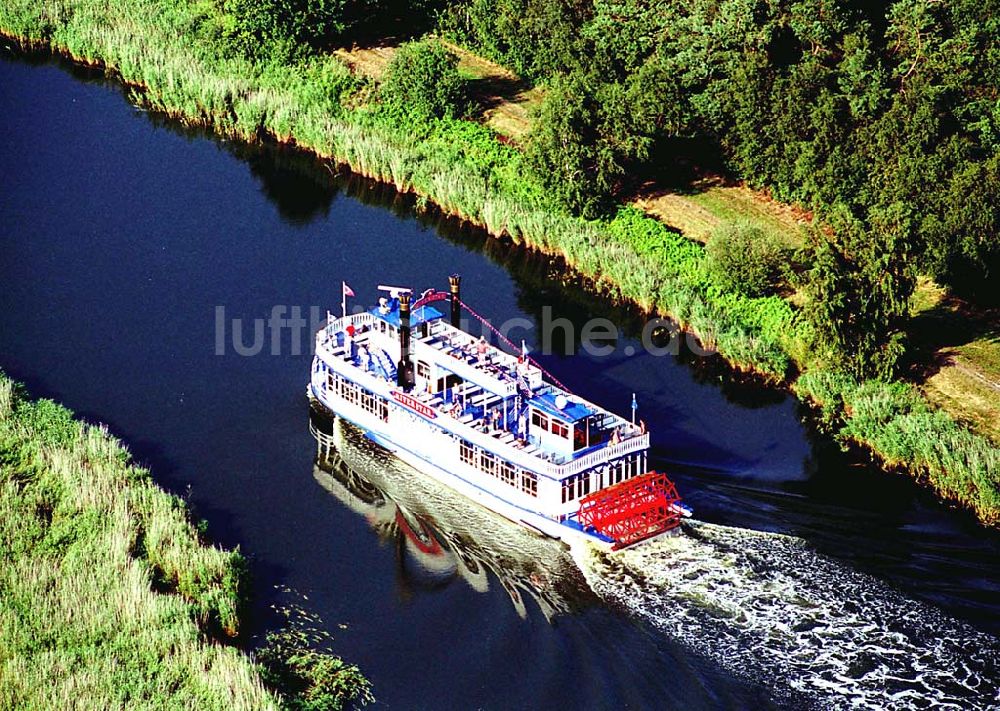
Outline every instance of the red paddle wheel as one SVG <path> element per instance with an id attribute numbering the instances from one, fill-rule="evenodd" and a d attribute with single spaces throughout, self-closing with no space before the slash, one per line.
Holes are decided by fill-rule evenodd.
<path id="1" fill-rule="evenodd" d="M 674 528 L 680 524 L 682 513 L 678 505 L 680 500 L 675 487 L 665 474 L 653 471 L 598 491 L 581 499 L 578 517 L 581 526 L 592 528 L 604 535 L 615 540 L 615 548 L 621 548 Z"/>

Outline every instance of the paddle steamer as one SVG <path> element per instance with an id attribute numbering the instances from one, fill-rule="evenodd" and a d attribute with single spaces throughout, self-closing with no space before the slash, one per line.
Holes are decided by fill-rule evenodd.
<path id="1" fill-rule="evenodd" d="M 674 529 L 690 510 L 681 503 L 674 486 L 663 473 L 646 471 L 650 434 L 635 419 L 634 401 L 630 420 L 574 395 L 528 355 L 525 348 L 506 342 L 507 350 L 488 341 L 485 335 L 504 343 L 503 334 L 493 328 L 478 338 L 460 328 L 463 307 L 490 329 L 490 325 L 460 300 L 460 277 L 452 275 L 448 292 L 428 290 L 415 299 L 408 288 L 378 287 L 387 293 L 373 309 L 347 315 L 346 296 L 354 293 L 344 284 L 341 317 L 330 316 L 317 334 L 308 395 L 315 408 L 347 420 L 364 431 L 366 436 L 420 471 L 495 512 L 544 535 L 571 542 L 585 538 L 606 547 L 622 547 Z M 449 318 L 435 306 L 448 302 Z"/>

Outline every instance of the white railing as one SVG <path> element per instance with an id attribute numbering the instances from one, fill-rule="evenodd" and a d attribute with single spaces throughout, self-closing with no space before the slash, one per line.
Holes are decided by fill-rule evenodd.
<path id="1" fill-rule="evenodd" d="M 357 366 L 351 361 L 344 358 L 335 356 L 327 343 L 317 346 L 317 354 L 329 369 L 356 382 L 372 392 L 385 396 L 384 389 L 395 387 L 395 382 L 388 383 L 384 379 L 369 372 Z M 325 382 L 322 375 L 320 377 L 321 382 Z"/>
<path id="2" fill-rule="evenodd" d="M 331 314 L 328 314 L 327 324 L 317 334 L 317 344 L 323 344 L 329 342 L 334 338 L 335 334 L 344 330 L 349 323 L 354 325 L 357 328 L 373 325 L 377 318 L 372 314 L 368 312 L 364 312 L 343 317 L 335 317 Z"/>
<path id="3" fill-rule="evenodd" d="M 610 461 L 629 454 L 649 448 L 649 433 L 644 433 L 614 444 L 609 444 L 581 458 L 559 465 L 549 465 L 549 472 L 554 476 L 560 478 L 583 471 L 605 461 Z"/>

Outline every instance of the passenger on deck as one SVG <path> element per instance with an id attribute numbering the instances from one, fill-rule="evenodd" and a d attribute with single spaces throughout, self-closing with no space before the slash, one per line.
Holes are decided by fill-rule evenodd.
<path id="1" fill-rule="evenodd" d="M 350 322 L 344 330 L 344 344 L 346 353 L 348 357 L 353 359 L 355 352 L 354 340 L 355 332 L 355 327 Z"/>

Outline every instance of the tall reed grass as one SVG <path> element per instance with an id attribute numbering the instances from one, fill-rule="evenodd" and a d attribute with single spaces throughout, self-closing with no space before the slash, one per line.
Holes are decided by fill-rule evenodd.
<path id="1" fill-rule="evenodd" d="M 10 380 L 0 375 L 0 650 L 0 708 L 123 708 L 135 705 L 216 709 L 278 708 L 277 699 L 265 689 L 253 664 L 236 649 L 207 641 L 203 629 L 211 623 L 233 634 L 238 630 L 235 554 L 201 544 L 180 502 L 155 487 L 145 472 L 130 465 L 127 454 L 104 430 L 75 423 L 67 411 L 47 401 L 31 403 L 20 398 Z M 154 593 L 154 585 L 171 589 L 179 594 Z"/>
<path id="2" fill-rule="evenodd" d="M 921 476 L 943 497 L 974 511 L 983 523 L 1000 525 L 1000 451 L 991 441 L 961 427 L 944 412 L 932 410 L 917 389 L 907 384 L 876 381 L 857 382 L 846 374 L 816 369 L 802 375 L 795 384 L 799 394 L 822 409 L 824 421 L 842 441 L 865 445 L 889 467 L 904 468 Z"/>
<path id="3" fill-rule="evenodd" d="M 70 709 L 149 708 L 180 709 L 279 709 L 289 701 L 264 687 L 261 668 L 235 648 L 212 640 L 221 635 L 235 635 L 239 627 L 240 580 L 244 565 L 239 554 L 203 544 L 182 502 L 156 487 L 146 471 L 131 464 L 127 451 L 103 429 L 76 422 L 68 411 L 49 401 L 28 402 L 8 378 L 0 374 L 0 709 Z M 348 667 L 339 681 L 354 681 L 356 669 Z M 352 690 L 367 696 L 367 681 Z"/>

